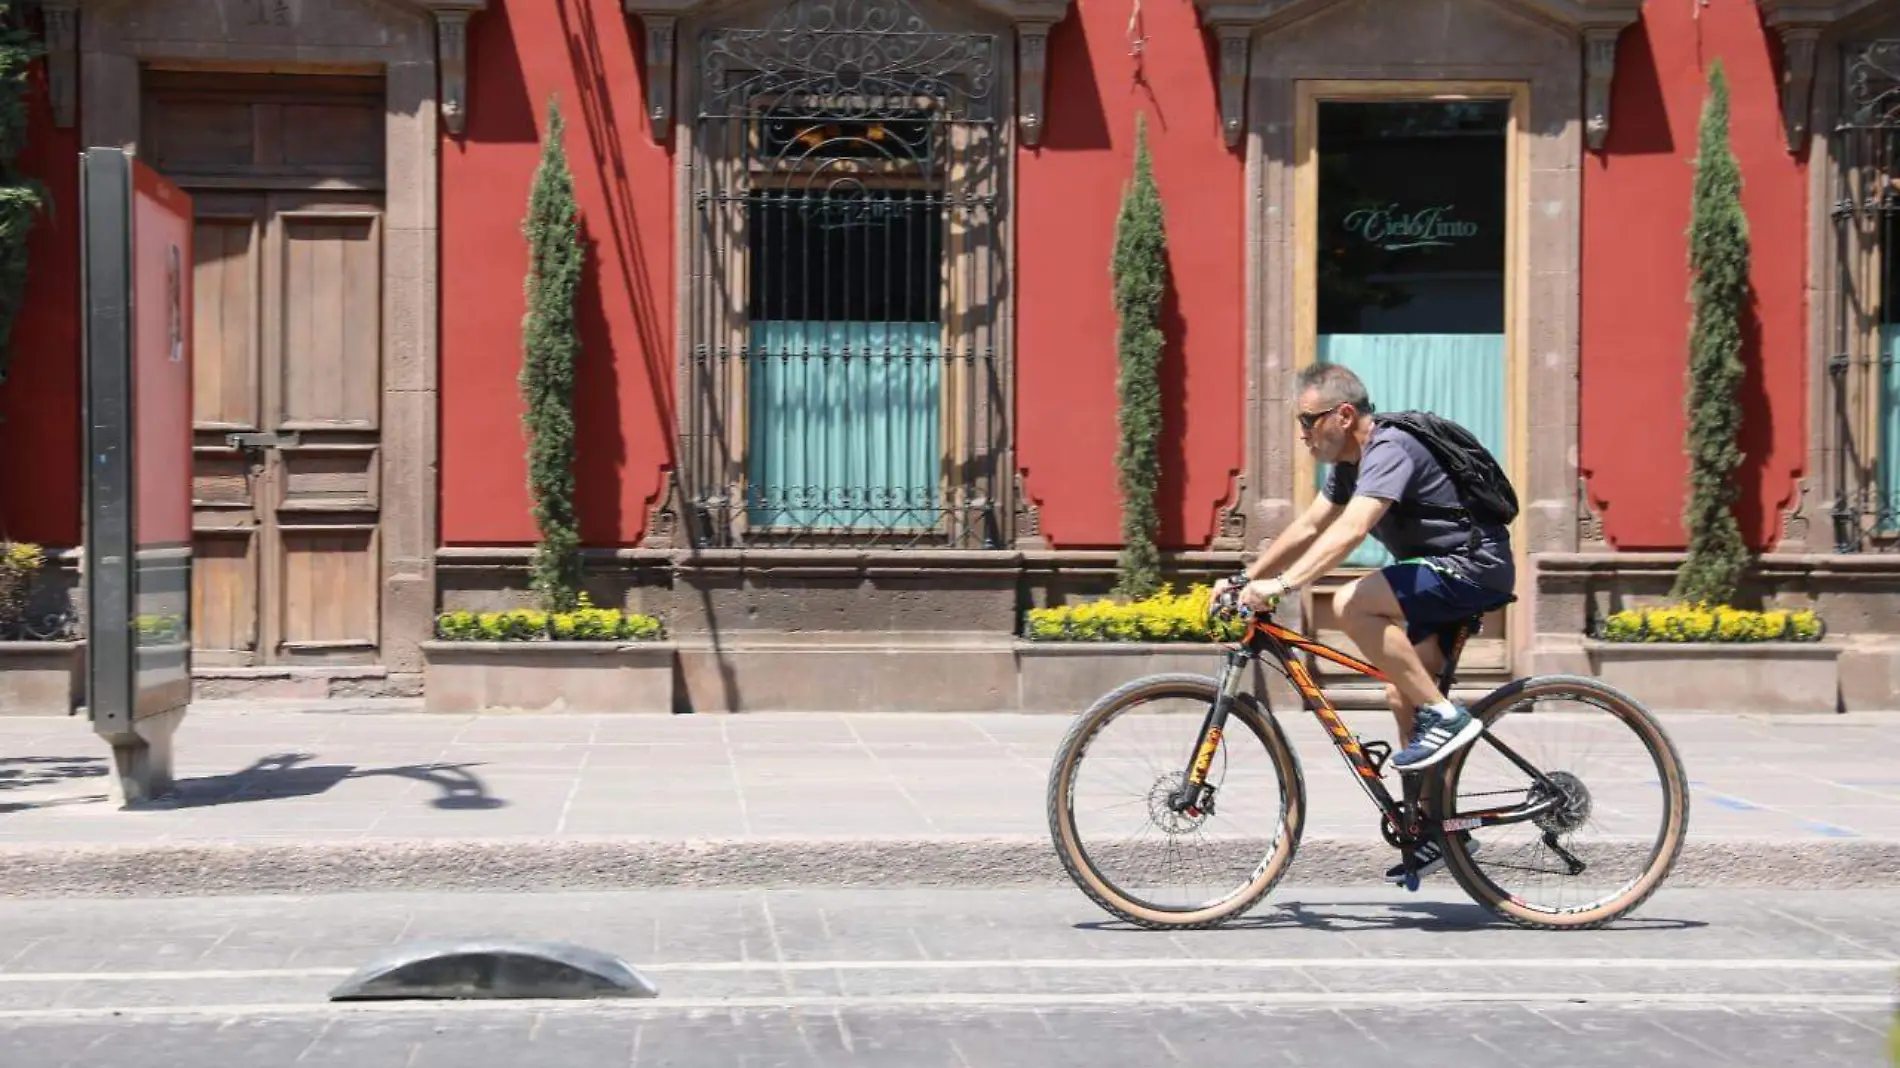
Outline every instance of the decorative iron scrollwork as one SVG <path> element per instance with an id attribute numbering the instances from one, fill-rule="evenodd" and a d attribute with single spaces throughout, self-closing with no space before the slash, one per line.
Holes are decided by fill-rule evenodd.
<path id="1" fill-rule="evenodd" d="M 700 57 L 705 88 L 699 111 L 702 117 L 747 118 L 764 100 L 791 98 L 827 101 L 826 113 L 845 119 L 882 114 L 896 100 L 918 100 L 949 111 L 946 117 L 978 121 L 991 119 L 999 44 L 994 34 L 937 31 L 905 0 L 802 0 L 784 6 L 764 28 L 718 27 L 704 33 Z"/>
<path id="2" fill-rule="evenodd" d="M 1846 97 L 1843 117 L 1847 123 L 1858 126 L 1892 126 L 1900 123 L 1900 40 L 1877 40 L 1853 43 L 1847 49 L 1843 87 Z"/>
<path id="3" fill-rule="evenodd" d="M 696 280 L 690 302 L 680 492 L 694 519 L 694 544 L 994 547 L 998 543 L 997 462 L 1004 436 L 998 314 L 1003 270 L 997 237 L 1007 145 L 996 103 L 1003 44 L 996 34 L 937 28 L 905 0 L 792 0 L 761 26 L 713 26 L 698 36 L 691 245 Z"/>

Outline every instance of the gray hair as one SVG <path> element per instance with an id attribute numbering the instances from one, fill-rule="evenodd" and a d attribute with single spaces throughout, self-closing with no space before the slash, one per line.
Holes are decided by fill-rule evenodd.
<path id="1" fill-rule="evenodd" d="M 1296 377 L 1295 398 L 1309 389 L 1315 390 L 1322 401 L 1330 405 L 1352 404 L 1358 413 L 1369 414 L 1375 410 L 1362 380 L 1350 369 L 1340 364 L 1315 362 L 1300 370 Z"/>

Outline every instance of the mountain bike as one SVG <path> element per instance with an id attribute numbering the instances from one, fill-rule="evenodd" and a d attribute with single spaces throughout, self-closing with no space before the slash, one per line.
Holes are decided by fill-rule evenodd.
<path id="1" fill-rule="evenodd" d="M 1384 782 L 1390 743 L 1360 740 L 1321 689 L 1303 657 L 1319 657 L 1362 677 L 1390 683 L 1374 666 L 1232 603 L 1215 609 L 1246 623 L 1238 641 L 1220 643 L 1225 652 L 1219 675 L 1161 674 L 1135 679 L 1104 695 L 1078 717 L 1057 749 L 1047 795 L 1050 830 L 1060 861 L 1081 891 L 1113 916 L 1152 929 L 1209 928 L 1244 914 L 1267 895 L 1288 871 L 1301 841 L 1308 810 L 1301 763 L 1268 702 L 1241 685 L 1243 676 L 1255 662 L 1277 668 L 1300 695 L 1381 817 L 1382 837 L 1401 854 L 1398 881 L 1413 891 L 1420 884 L 1412 847 L 1435 839 L 1451 877 L 1478 903 L 1517 925 L 1541 929 L 1586 929 L 1602 926 L 1635 910 L 1659 888 L 1681 854 L 1690 806 L 1683 761 L 1659 721 L 1632 697 L 1595 679 L 1565 675 L 1522 677 L 1485 694 L 1468 709 L 1486 724 L 1480 737 L 1434 766 L 1401 775 L 1397 800 Z M 1134 788 L 1121 813 L 1146 819 L 1137 832 L 1091 837 L 1082 830 L 1076 812 L 1118 780 Z M 1154 716 L 1163 753 L 1157 760 L 1104 738 L 1111 729 L 1145 721 L 1144 712 L 1171 699 L 1184 705 L 1175 715 Z M 1591 754 L 1533 759 L 1525 754 L 1560 736 L 1635 744 L 1603 764 L 1587 767 Z M 1164 902 L 1154 896 L 1166 862 L 1193 853 L 1203 892 Z M 1449 695 L 1466 642 L 1483 630 L 1481 613 L 1444 628 L 1447 655 L 1437 683 Z M 1218 836 L 1209 827 L 1271 788 L 1276 794 L 1255 818 L 1238 818 L 1234 834 Z M 1569 899 L 1571 881 L 1609 871 L 1604 892 Z M 1231 766 L 1255 754 L 1255 742 L 1264 759 L 1229 783 Z M 1563 881 L 1554 894 L 1517 885 L 1520 871 L 1527 881 Z M 1583 713 L 1545 712 L 1539 702 L 1576 701 Z M 1638 808 L 1661 808 L 1654 830 L 1644 834 Z M 1083 774 L 1100 771 L 1109 783 L 1099 788 Z M 1628 790 L 1629 799 L 1607 795 L 1614 787 Z M 1606 832 L 1602 841 L 1584 839 L 1593 830 Z"/>

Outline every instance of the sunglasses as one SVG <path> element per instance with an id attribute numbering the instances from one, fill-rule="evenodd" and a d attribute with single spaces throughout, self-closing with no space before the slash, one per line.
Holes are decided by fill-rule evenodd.
<path id="1" fill-rule="evenodd" d="M 1339 409 L 1346 402 L 1342 402 L 1324 410 L 1312 413 L 1297 412 L 1296 417 L 1302 429 L 1309 432 L 1313 429 L 1317 422 Z"/>

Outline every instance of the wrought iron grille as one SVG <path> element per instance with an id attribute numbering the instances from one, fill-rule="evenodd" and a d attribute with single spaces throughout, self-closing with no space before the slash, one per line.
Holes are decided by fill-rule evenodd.
<path id="1" fill-rule="evenodd" d="M 693 538 L 698 545 L 865 545 L 979 548 L 1001 545 L 998 468 L 1005 437 L 998 308 L 1003 276 L 998 232 L 1006 143 L 997 105 L 1000 41 L 992 34 L 939 30 L 901 0 L 794 0 L 761 28 L 714 28 L 702 34 L 693 152 L 690 347 L 683 391 L 681 486 L 694 509 Z"/>
<path id="2" fill-rule="evenodd" d="M 1895 375 L 1895 353 L 1900 337 L 1900 246 L 1894 242 L 1896 217 L 1900 214 L 1900 40 L 1851 43 L 1843 56 L 1843 111 L 1832 135 L 1837 184 L 1833 209 L 1837 305 L 1827 379 L 1833 430 L 1828 460 L 1833 493 L 1831 512 L 1838 551 L 1893 550 L 1900 523 L 1900 384 Z"/>

